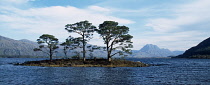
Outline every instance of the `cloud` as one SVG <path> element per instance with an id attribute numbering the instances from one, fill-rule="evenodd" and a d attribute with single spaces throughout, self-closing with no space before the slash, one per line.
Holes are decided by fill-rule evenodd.
<path id="1" fill-rule="evenodd" d="M 210 4 L 209 6 L 210 2 L 209 0 L 196 0 L 195 2 L 191 2 L 186 4 L 179 5 L 175 5 L 174 8 L 170 8 L 172 9 L 167 11 L 171 13 L 170 14 L 164 15 L 155 17 L 151 17 L 147 19 L 147 23 L 145 24 L 146 28 L 150 27 L 150 30 L 145 32 L 137 36 L 141 36 L 141 38 L 138 38 L 134 39 L 134 44 L 136 44 L 137 48 L 139 48 L 148 43 L 155 44 L 163 48 L 168 48 L 171 50 L 186 50 L 193 46 L 197 45 L 199 43 L 205 39 L 209 37 L 209 32 L 210 24 L 209 26 L 210 18 L 210 10 L 209 12 Z M 169 17 L 164 17 L 166 16 L 171 16 Z"/>
<path id="2" fill-rule="evenodd" d="M 119 18 L 118 18 L 114 16 L 108 15 L 104 13 L 101 13 L 102 10 L 107 10 L 108 12 L 108 9 L 97 6 L 91 6 L 87 8 L 83 9 L 78 8 L 71 6 L 65 6 L 67 7 L 61 6 L 50 6 L 52 7 L 38 8 L 21 9 L 14 7 L 7 8 L 1 7 L 0 12 L 0 19 L 1 17 L 0 23 L 4 23 L 3 25 L 1 24 L 0 26 L 8 29 L 15 30 L 21 30 L 23 34 L 24 33 L 28 33 L 28 34 L 32 33 L 41 35 L 42 34 L 52 34 L 61 39 L 65 39 L 69 35 L 67 31 L 64 29 L 66 24 L 72 24 L 80 21 L 87 20 L 94 24 L 95 26 L 99 26 L 97 25 L 102 23 L 102 22 L 107 20 L 116 21 L 122 24 L 131 24 L 135 22 L 127 19 Z M 21 2 L 28 1 L 29 0 L 21 0 L 23 1 Z M 18 2 L 16 3 L 22 3 L 20 2 Z"/>
<path id="3" fill-rule="evenodd" d="M 185 31 L 181 32 L 168 33 L 154 32 L 146 32 L 142 34 L 138 35 L 142 37 L 134 37 L 134 39 L 132 40 L 134 43 L 135 48 L 133 48 L 137 50 L 143 47 L 144 45 L 149 44 L 153 44 L 157 45 L 161 48 L 166 48 L 172 50 L 172 51 L 177 50 L 181 50 L 183 51 L 189 49 L 191 47 L 196 45 L 200 42 L 209 37 L 203 37 L 204 34 L 207 34 L 203 32 L 193 31 Z"/>
<path id="4" fill-rule="evenodd" d="M 98 6 L 89 6 L 88 9 L 91 10 L 99 12 L 111 12 L 111 9 L 105 8 Z"/>
<path id="5" fill-rule="evenodd" d="M 199 25 L 202 21 L 202 23 L 209 22 L 210 20 L 210 10 L 209 12 L 210 4 L 209 6 L 210 2 L 209 0 L 198 0 L 198 1 L 191 3 L 183 5 L 178 6 L 172 10 L 174 12 L 170 15 L 174 17 L 172 18 L 157 18 L 149 19 L 147 24 L 145 26 L 151 27 L 154 30 L 158 32 L 170 32 L 180 30 L 191 30 L 188 28 L 183 28 L 189 26 L 196 24 L 198 24 Z M 199 30 L 201 29 L 196 29 Z M 208 29 L 207 27 L 206 29 Z"/>
<path id="6" fill-rule="evenodd" d="M 31 1 L 36 1 L 34 0 L 0 0 L 0 5 L 3 6 L 20 6 L 24 4 L 26 4 Z"/>
<path id="7" fill-rule="evenodd" d="M 19 4 L 26 3 L 31 0 L 1 0 L 2 3 L 10 3 Z"/>
<path id="8" fill-rule="evenodd" d="M 72 24 L 79 21 L 88 20 L 96 26 L 104 21 L 109 20 L 116 21 L 123 25 L 131 26 L 131 30 L 134 37 L 132 40 L 134 43 L 134 49 L 139 49 L 146 44 L 154 44 L 159 46 L 162 48 L 168 48 L 171 50 L 185 50 L 197 44 L 209 36 L 209 32 L 210 24 L 209 26 L 210 18 L 210 10 L 209 12 L 210 4 L 210 0 L 197 0 L 193 2 L 186 4 L 178 5 L 176 4 L 172 6 L 166 8 L 159 5 L 157 6 L 153 5 L 147 7 L 146 5 L 142 8 L 132 8 L 134 7 L 129 8 L 125 7 L 125 9 L 119 8 L 108 8 L 111 6 L 106 6 L 102 7 L 97 5 L 93 5 L 83 8 L 79 8 L 71 6 L 55 6 L 39 8 L 35 8 L 32 6 L 26 6 L 29 2 L 34 0 L 0 0 L 0 26 L 1 30 L 4 29 L 14 31 L 14 33 L 22 33 L 19 35 L 32 35 L 36 38 L 42 34 L 50 34 L 54 35 L 62 41 L 63 40 L 70 35 L 66 30 L 64 30 L 66 24 Z M 93 40 L 91 40 L 91 44 L 103 45 L 103 42 L 98 40 L 100 35 L 95 35 Z M 140 26 L 144 24 L 146 26 Z M 141 29 L 135 29 L 137 28 L 143 28 Z M 149 29 L 143 29 L 145 28 L 151 28 Z M 127 18 L 120 18 L 125 17 Z"/>

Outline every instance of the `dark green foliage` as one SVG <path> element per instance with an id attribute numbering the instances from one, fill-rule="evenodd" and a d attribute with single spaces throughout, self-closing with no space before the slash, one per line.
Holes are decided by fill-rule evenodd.
<path id="1" fill-rule="evenodd" d="M 103 48 L 96 45 L 91 45 L 87 46 L 88 51 L 87 49 L 87 51 L 91 52 L 89 53 L 90 59 L 93 59 L 94 57 L 94 53 L 93 55 L 94 50 L 100 50 L 100 48 Z"/>
<path id="2" fill-rule="evenodd" d="M 72 56 L 72 59 L 80 59 L 80 53 L 81 52 L 77 51 L 72 52 L 76 54 L 75 56 Z"/>
<path id="3" fill-rule="evenodd" d="M 73 32 L 78 34 L 82 36 L 83 52 L 82 50 L 83 54 L 83 58 L 85 62 L 85 55 L 86 51 L 85 50 L 85 46 L 87 43 L 87 41 L 91 39 L 93 35 L 94 30 L 95 32 L 96 27 L 92 25 L 92 23 L 87 22 L 89 21 L 80 21 L 82 22 L 78 22 L 74 24 L 68 24 L 64 27 L 67 27 L 65 28 L 68 32 L 72 33 Z"/>
<path id="4" fill-rule="evenodd" d="M 106 43 L 106 49 L 105 49 L 107 52 L 108 53 L 107 56 L 110 62 L 111 57 L 117 54 L 125 56 L 127 56 L 123 54 L 126 53 L 127 53 L 131 54 L 131 50 L 128 48 L 132 48 L 133 46 L 131 40 L 134 37 L 128 34 L 129 30 L 129 28 L 125 26 L 118 26 L 118 23 L 113 21 L 104 21 L 103 23 L 99 25 L 99 29 L 97 31 L 103 39 L 105 45 Z M 112 53 L 114 50 L 118 50 L 118 52 Z"/>
<path id="5" fill-rule="evenodd" d="M 66 41 L 59 45 L 63 46 L 63 51 L 65 55 L 65 57 L 67 57 L 67 53 L 69 50 L 73 50 L 77 48 L 80 44 L 81 38 L 76 38 L 69 36 L 66 40 Z"/>
<path id="6" fill-rule="evenodd" d="M 28 61 L 21 64 L 18 63 L 14 65 L 18 65 L 33 66 L 37 66 L 52 67 L 146 67 L 149 65 L 140 62 L 136 62 L 124 60 L 114 60 L 111 62 L 109 62 L 104 59 L 87 59 L 85 62 L 81 59 L 56 59 L 52 61 L 47 60 L 35 61 Z"/>
<path id="7" fill-rule="evenodd" d="M 200 43 L 196 46 L 189 49 L 182 55 L 176 56 L 178 57 L 193 58 L 210 58 L 209 55 L 210 57 L 210 38 L 209 38 L 205 40 Z"/>
<path id="8" fill-rule="evenodd" d="M 37 43 L 40 44 L 39 48 L 35 48 L 34 51 L 41 51 L 45 53 L 50 56 L 50 60 L 52 61 L 52 57 L 53 55 L 56 51 L 55 50 L 60 47 L 57 46 L 59 41 L 58 41 L 57 37 L 56 39 L 53 35 L 46 34 L 43 34 L 43 35 L 38 38 L 40 39 L 37 39 Z"/>

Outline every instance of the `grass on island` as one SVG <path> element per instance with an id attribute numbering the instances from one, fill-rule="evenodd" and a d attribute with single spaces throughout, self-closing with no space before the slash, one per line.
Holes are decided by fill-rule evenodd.
<path id="1" fill-rule="evenodd" d="M 120 59 L 113 60 L 110 62 L 109 62 L 105 59 L 86 59 L 86 60 L 84 63 L 82 59 L 55 59 L 51 61 L 49 60 L 33 61 L 28 61 L 24 63 L 20 64 L 15 64 L 17 65 L 32 66 L 36 66 L 51 67 L 146 67 L 149 65 L 140 62 L 136 62 L 125 60 L 118 60 Z"/>

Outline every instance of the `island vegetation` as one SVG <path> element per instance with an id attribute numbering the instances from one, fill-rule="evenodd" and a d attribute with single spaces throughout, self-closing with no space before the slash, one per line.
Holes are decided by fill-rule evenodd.
<path id="1" fill-rule="evenodd" d="M 80 37 L 73 38 L 71 35 L 66 39 L 67 40 L 59 45 L 59 41 L 58 40 L 55 36 L 48 34 L 44 34 L 39 37 L 40 38 L 36 40 L 39 45 L 39 47 L 34 49 L 34 51 L 41 51 L 46 54 L 50 57 L 50 60 L 33 61 L 29 61 L 21 64 L 17 64 L 15 65 L 35 66 L 39 66 L 60 67 L 144 67 L 149 65 L 139 62 L 135 62 L 122 59 L 116 59 L 112 60 L 112 57 L 116 55 L 120 56 L 123 58 L 127 56 L 132 53 L 130 48 L 132 48 L 133 47 L 131 39 L 134 37 L 129 34 L 128 35 L 129 29 L 129 28 L 125 26 L 118 26 L 118 22 L 112 21 L 105 21 L 101 24 L 100 24 L 98 29 L 94 26 L 89 21 L 85 20 L 85 21 L 78 22 L 73 24 L 67 24 L 65 30 L 66 30 L 70 33 L 76 33 L 80 35 Z M 105 45 L 105 47 L 94 45 L 92 45 L 86 46 L 88 41 L 93 38 L 93 32 L 97 32 L 102 38 Z M 96 57 L 93 58 L 95 59 L 86 59 L 86 54 L 89 50 L 89 55 L 93 57 L 94 53 L 94 50 L 99 50 L 97 49 L 102 49 L 107 52 L 107 59 L 100 59 Z M 80 56 L 73 56 L 69 59 L 67 53 L 69 50 L 73 50 L 77 48 L 81 48 L 84 49 L 80 52 L 77 53 L 83 53 L 83 59 L 80 58 Z M 52 59 L 53 55 L 59 47 L 63 47 L 63 54 L 64 52 L 66 58 L 62 59 Z"/>
<path id="2" fill-rule="evenodd" d="M 82 39 L 81 40 L 83 51 L 82 50 L 83 56 L 83 61 L 87 60 L 86 59 L 86 54 L 85 56 L 86 52 L 85 47 L 88 41 L 92 38 L 93 34 L 94 30 L 95 32 L 96 27 L 92 25 L 93 24 L 88 22 L 90 21 L 80 21 L 82 22 L 78 22 L 74 24 L 67 24 L 65 29 L 70 33 L 72 33 L 73 32 L 78 34 L 82 37 L 78 37 Z"/>
<path id="3" fill-rule="evenodd" d="M 50 61 L 52 61 L 52 57 L 54 53 L 55 53 L 57 48 L 60 48 L 56 45 L 58 45 L 58 39 L 56 38 L 52 35 L 47 34 L 43 34 L 43 35 L 39 37 L 40 38 L 36 40 L 39 41 L 36 43 L 40 44 L 39 48 L 35 48 L 34 51 L 41 51 L 45 53 L 49 56 L 50 56 Z"/>
<path id="4" fill-rule="evenodd" d="M 50 60 L 34 61 L 29 61 L 24 63 L 18 64 L 15 65 L 33 66 L 37 66 L 52 67 L 146 67 L 150 65 L 139 62 L 135 62 L 126 60 L 119 59 L 115 59 L 110 62 L 105 59 L 86 59 L 86 61 L 83 61 L 83 59 L 55 59 L 51 61 Z"/>

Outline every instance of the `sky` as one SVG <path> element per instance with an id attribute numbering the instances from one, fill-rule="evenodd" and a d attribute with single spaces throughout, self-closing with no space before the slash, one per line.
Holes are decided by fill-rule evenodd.
<path id="1" fill-rule="evenodd" d="M 87 20 L 97 27 L 105 21 L 114 21 L 118 22 L 120 26 L 126 26 L 130 29 L 129 33 L 135 38 L 132 39 L 134 47 L 133 50 L 137 50 L 141 49 L 144 45 L 148 44 L 152 44 L 157 45 L 161 48 L 166 48 L 173 51 L 184 51 L 197 44 L 210 36 L 210 0 L 0 0 L 0 35 L 11 38 L 17 40 L 23 39 L 27 39 L 32 41 L 36 41 L 42 34 L 49 34 L 53 35 L 57 38 L 62 42 L 69 36 L 79 36 L 75 34 L 69 33 L 65 30 L 65 24 L 73 24 L 82 21 Z M 104 44 L 102 40 L 99 35 L 95 33 L 94 38 L 89 41 L 90 44 L 99 45 L 103 46 Z"/>

